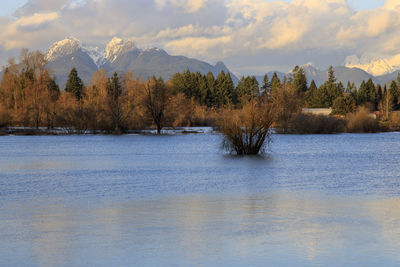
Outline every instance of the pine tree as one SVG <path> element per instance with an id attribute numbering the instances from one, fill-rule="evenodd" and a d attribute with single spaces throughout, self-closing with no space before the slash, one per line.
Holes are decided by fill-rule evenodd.
<path id="1" fill-rule="evenodd" d="M 276 72 L 274 72 L 271 80 L 271 94 L 273 94 L 273 92 L 279 89 L 281 85 L 281 82 Z"/>
<path id="2" fill-rule="evenodd" d="M 67 81 L 65 91 L 74 94 L 78 101 L 79 100 L 80 100 L 82 96 L 83 86 L 84 86 L 82 81 L 78 74 L 77 70 L 74 68 L 72 68 Z"/>
<path id="3" fill-rule="evenodd" d="M 293 69 L 292 74 L 292 76 L 293 84 L 298 92 L 300 94 L 304 94 L 307 90 L 308 89 L 307 82 L 308 84 L 307 79 L 304 71 L 302 67 L 297 66 Z"/>
<path id="4" fill-rule="evenodd" d="M 334 74 L 334 71 L 332 66 L 331 65 L 328 71 L 328 79 L 318 90 L 316 101 L 317 105 L 316 107 L 321 108 L 327 108 L 332 107 L 334 100 L 339 97 L 343 95 L 343 93 L 344 89 L 342 84 L 340 83 L 336 84 L 336 78 Z"/>
<path id="5" fill-rule="evenodd" d="M 390 89 L 389 89 L 394 108 L 396 111 L 399 107 L 399 103 L 400 91 L 398 86 L 396 82 L 394 81 L 392 81 L 390 85 Z"/>
<path id="6" fill-rule="evenodd" d="M 382 88 L 381 85 L 378 84 L 376 88 L 377 101 L 378 103 L 382 100 L 383 94 Z"/>
<path id="7" fill-rule="evenodd" d="M 239 103 L 239 107 L 245 106 L 244 105 L 249 102 L 254 98 L 258 97 L 259 95 L 259 87 L 258 82 L 254 76 L 250 77 L 248 75 L 245 79 L 244 75 L 239 82 L 237 87 L 236 90 L 236 99 L 235 103 Z"/>
<path id="8" fill-rule="evenodd" d="M 316 85 L 314 80 L 312 80 L 308 91 L 306 92 L 305 97 L 306 102 L 308 107 L 313 108 L 318 106 L 319 104 L 316 98 L 317 98 L 318 89 Z"/>
<path id="9" fill-rule="evenodd" d="M 120 134 L 122 131 L 122 107 L 121 102 L 122 88 L 121 83 L 119 79 L 118 75 L 115 71 L 108 85 L 107 89 L 109 101 L 109 107 L 111 112 L 111 116 L 113 129 L 113 133 L 116 134 Z"/>
<path id="10" fill-rule="evenodd" d="M 271 92 L 270 93 L 271 87 L 271 83 L 269 82 L 269 78 L 267 74 L 265 74 L 263 78 L 263 83 L 261 88 L 262 92 L 261 93 L 265 95 L 269 96 Z"/>
<path id="11" fill-rule="evenodd" d="M 328 70 L 328 78 L 327 82 L 328 84 L 332 84 L 336 83 L 336 78 L 334 74 L 334 70 L 333 66 L 330 66 Z"/>
<path id="12" fill-rule="evenodd" d="M 234 86 L 233 82 L 229 73 L 225 74 L 223 70 L 218 76 L 216 80 L 215 85 L 216 103 L 217 107 L 222 107 L 230 103 L 231 103 L 234 93 Z"/>
<path id="13" fill-rule="evenodd" d="M 368 92 L 369 102 L 374 104 L 374 105 L 376 104 L 376 100 L 377 98 L 376 93 L 375 86 L 371 78 L 369 78 L 366 85 L 367 87 Z"/>
<path id="14" fill-rule="evenodd" d="M 208 72 L 206 75 L 207 94 L 207 96 L 206 105 L 209 107 L 215 106 L 216 105 L 215 86 L 215 78 L 212 72 Z"/>
<path id="15" fill-rule="evenodd" d="M 361 105 L 367 102 L 368 102 L 369 97 L 368 96 L 368 89 L 365 81 L 362 81 L 362 82 L 357 93 L 357 95 L 356 99 L 357 105 Z"/>
<path id="16" fill-rule="evenodd" d="M 335 114 L 342 115 L 346 115 L 347 113 L 351 113 L 355 111 L 356 109 L 356 104 L 354 98 L 349 94 L 347 93 L 342 96 L 335 99 L 332 106 L 333 112 Z"/>

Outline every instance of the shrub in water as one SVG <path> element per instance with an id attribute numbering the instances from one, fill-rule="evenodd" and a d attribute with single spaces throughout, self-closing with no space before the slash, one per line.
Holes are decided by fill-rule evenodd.
<path id="1" fill-rule="evenodd" d="M 224 137 L 222 147 L 230 153 L 234 153 L 238 155 L 256 155 L 263 152 L 265 147 L 270 141 L 270 129 L 274 119 L 274 115 L 272 107 L 270 104 L 254 100 L 247 104 L 240 110 L 227 109 L 223 111 L 219 123 L 220 129 Z"/>

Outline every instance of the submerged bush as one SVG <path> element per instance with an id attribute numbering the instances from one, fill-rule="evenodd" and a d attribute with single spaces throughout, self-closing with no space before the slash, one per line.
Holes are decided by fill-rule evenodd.
<path id="1" fill-rule="evenodd" d="M 374 133 L 379 131 L 379 124 L 377 120 L 373 117 L 371 116 L 369 111 L 368 109 L 364 107 L 360 107 L 355 113 L 348 114 L 346 117 L 347 123 L 346 128 L 346 132 L 353 133 Z"/>
<path id="2" fill-rule="evenodd" d="M 240 110 L 227 109 L 223 111 L 219 123 L 220 129 L 224 137 L 222 147 L 229 152 L 239 155 L 256 155 L 263 152 L 265 147 L 270 141 L 270 135 L 271 133 L 270 129 L 274 119 L 272 105 L 254 100 L 247 104 Z"/>
<path id="3" fill-rule="evenodd" d="M 291 127 L 290 132 L 296 134 L 331 134 L 343 132 L 345 127 L 345 120 L 335 117 L 322 115 L 304 114 L 299 114 L 293 119 L 291 123 Z"/>

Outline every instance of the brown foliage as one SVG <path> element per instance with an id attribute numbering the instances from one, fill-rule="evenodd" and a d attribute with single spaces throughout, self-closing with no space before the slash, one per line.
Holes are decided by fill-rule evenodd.
<path id="1" fill-rule="evenodd" d="M 44 55 L 39 52 L 30 52 L 27 50 L 23 50 L 20 59 L 20 63 L 16 64 L 14 60 L 10 60 L 7 66 L 1 83 L 1 87 L 0 91 L 1 101 L 9 114 L 12 114 L 10 122 L 14 125 L 37 127 L 42 126 L 53 127 L 55 118 L 55 106 L 54 104 L 58 97 L 59 91 L 54 81 L 46 67 L 47 62 L 44 58 Z"/>
<path id="2" fill-rule="evenodd" d="M 290 124 L 294 116 L 300 113 L 301 107 L 301 98 L 298 94 L 297 89 L 290 83 L 282 83 L 279 87 L 274 90 L 271 96 L 271 100 L 274 106 L 276 113 L 276 117 L 275 126 L 279 132 L 284 133 L 288 133 L 290 129 Z"/>
<path id="3" fill-rule="evenodd" d="M 270 142 L 270 129 L 275 117 L 272 105 L 265 102 L 261 102 L 254 100 L 247 104 L 240 110 L 234 110 L 230 108 L 223 110 L 222 115 L 219 121 L 219 126 L 224 137 L 223 144 L 223 148 L 231 153 L 235 153 L 238 155 L 256 155 L 263 151 L 264 146 Z"/>
<path id="4" fill-rule="evenodd" d="M 339 133 L 343 132 L 346 124 L 345 120 L 336 117 L 320 115 L 306 114 L 299 114 L 290 122 L 290 133 L 299 134 L 328 134 Z"/>
<path id="5" fill-rule="evenodd" d="M 169 93 L 169 89 L 161 78 L 157 79 L 154 77 L 150 80 L 145 82 L 144 87 L 145 92 L 144 99 L 144 104 L 146 108 L 147 113 L 152 119 L 157 128 L 157 133 L 160 134 L 162 129 L 166 122 L 165 110 L 168 103 Z"/>
<path id="6" fill-rule="evenodd" d="M 8 112 L 5 106 L 0 103 L 0 129 L 9 125 L 10 119 L 10 117 Z"/>
<path id="7" fill-rule="evenodd" d="M 355 133 L 369 133 L 378 132 L 379 130 L 379 125 L 378 121 L 374 118 L 370 116 L 370 113 L 368 109 L 364 107 L 360 107 L 355 113 L 348 114 L 346 117 L 347 123 L 346 128 L 346 132 Z"/>

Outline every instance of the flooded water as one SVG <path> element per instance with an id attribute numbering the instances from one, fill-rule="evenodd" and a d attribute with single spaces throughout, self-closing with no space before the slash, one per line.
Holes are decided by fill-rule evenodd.
<path id="1" fill-rule="evenodd" d="M 154 136 L 129 135 L 125 136 L 0 136 L 0 266 L 400 266 L 400 133 L 381 134 L 303 135 L 275 135 L 267 157 L 234 157 L 224 154 L 219 148 L 221 136 L 209 134 Z"/>

